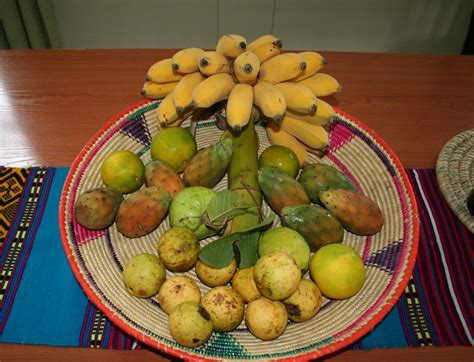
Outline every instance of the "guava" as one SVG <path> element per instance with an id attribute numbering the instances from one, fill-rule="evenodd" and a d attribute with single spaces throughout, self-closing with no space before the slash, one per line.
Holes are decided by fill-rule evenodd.
<path id="1" fill-rule="evenodd" d="M 201 302 L 201 297 L 200 290 L 196 283 L 191 278 L 184 276 L 175 276 L 166 280 L 161 287 L 158 294 L 158 299 L 161 307 L 165 313 L 169 314 L 179 304 L 186 301 L 193 301 L 197 303 Z"/>
<path id="2" fill-rule="evenodd" d="M 211 289 L 205 294 L 201 303 L 204 308 L 209 312 L 214 330 L 218 332 L 228 332 L 236 329 L 243 319 L 244 315 L 245 305 L 242 299 L 238 293 L 230 287 L 223 286 L 219 286 Z"/>
<path id="3" fill-rule="evenodd" d="M 172 200 L 169 211 L 169 218 L 171 226 L 176 226 L 185 227 L 193 231 L 198 239 L 203 239 L 213 235 L 217 232 L 207 227 L 202 221 L 201 218 L 206 211 L 209 203 L 216 194 L 215 190 L 200 186 L 195 186 L 191 187 L 188 187 L 177 193 Z"/>
<path id="4" fill-rule="evenodd" d="M 196 302 L 191 301 L 187 301 L 176 306 L 169 315 L 168 323 L 171 335 L 176 342 L 188 347 L 196 347 L 205 343 L 210 337 L 213 331 L 213 327 L 210 316 L 207 310 Z"/>
<path id="5" fill-rule="evenodd" d="M 251 333 L 256 337 L 262 340 L 272 340 L 282 335 L 286 328 L 288 323 L 288 317 L 286 309 L 283 303 L 278 301 L 273 301 L 263 297 L 262 297 L 248 303 L 245 315 L 245 322 Z"/>
<path id="6" fill-rule="evenodd" d="M 123 281 L 128 292 L 132 295 L 142 298 L 147 298 L 156 295 L 166 279 L 166 270 L 161 260 L 155 255 L 146 253 L 142 253 L 134 256 L 127 262 L 122 273 Z"/>

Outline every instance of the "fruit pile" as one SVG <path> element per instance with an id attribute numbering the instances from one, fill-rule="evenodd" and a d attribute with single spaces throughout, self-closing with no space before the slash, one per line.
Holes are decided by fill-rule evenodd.
<path id="1" fill-rule="evenodd" d="M 330 105 L 317 97 L 323 97 L 343 90 L 337 80 L 328 74 L 318 72 L 328 63 L 326 59 L 317 52 L 281 53 L 282 41 L 271 35 L 264 35 L 248 44 L 241 35 L 225 35 L 220 38 L 214 51 L 205 51 L 199 48 L 188 48 L 177 52 L 172 58 L 159 61 L 149 68 L 142 91 L 143 96 L 154 99 L 163 99 L 158 108 L 157 117 L 162 126 L 179 126 L 195 108 L 208 108 L 226 99 L 227 125 L 237 132 L 248 123 L 253 105 L 257 106 L 269 125 L 266 129 L 268 138 L 272 144 L 290 147 L 297 155 L 301 166 L 308 163 L 308 152 L 318 154 L 328 144 L 328 135 L 325 127 L 336 114 Z"/>
<path id="2" fill-rule="evenodd" d="M 221 37 L 214 53 L 193 48 L 180 51 L 171 59 L 160 61 L 150 68 L 143 94 L 165 97 L 157 107 L 157 118 L 162 126 L 153 137 L 150 151 L 152 161 L 145 166 L 137 155 L 127 150 L 116 150 L 107 155 L 101 166 L 101 177 L 105 186 L 85 192 L 77 198 L 74 211 L 77 222 L 88 229 L 103 229 L 113 225 L 126 238 L 140 238 L 154 231 L 167 217 L 170 227 L 156 239 L 156 254 L 140 253 L 127 261 L 123 271 L 124 287 L 130 295 L 140 298 L 157 297 L 161 308 L 167 314 L 171 336 L 182 345 L 196 347 L 206 342 L 214 332 L 230 332 L 244 320 L 252 335 L 263 340 L 272 340 L 284 333 L 289 320 L 303 323 L 318 314 L 323 296 L 334 299 L 349 299 L 362 288 L 365 278 L 364 264 L 354 249 L 342 243 L 346 232 L 368 236 L 380 231 L 384 223 L 382 212 L 376 203 L 360 193 L 350 179 L 337 169 L 323 163 L 310 163 L 306 150 L 319 150 L 327 144 L 327 130 L 319 125 L 330 123 L 331 115 L 319 115 L 320 103 L 302 83 L 306 80 L 320 92 L 327 87 L 329 76 L 316 77 L 325 60 L 316 53 L 280 54 L 281 42 L 272 36 L 263 36 L 247 46 L 244 38 L 234 35 Z M 199 150 L 194 135 L 178 125 L 191 113 L 196 114 L 199 109 L 211 107 L 220 102 L 226 109 L 225 128 L 218 142 Z M 258 156 L 259 143 L 254 123 L 264 120 L 271 145 Z M 207 288 L 203 297 L 199 287 L 187 273 L 192 271 Z M 227 190 L 216 191 L 215 187 L 227 173 Z M 275 213 L 265 216 L 261 211 L 263 199 Z M 276 216 L 280 218 L 282 227 L 272 227 Z M 314 128 L 325 137 L 324 143 L 313 132 Z M 288 128 L 301 135 L 294 138 Z"/>

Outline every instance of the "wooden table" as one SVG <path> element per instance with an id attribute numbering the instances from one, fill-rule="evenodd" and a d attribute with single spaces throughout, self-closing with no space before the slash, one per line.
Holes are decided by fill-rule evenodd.
<path id="1" fill-rule="evenodd" d="M 175 50 L 162 50 L 0 50 L 0 165 L 13 166 L 68 166 L 90 137 L 110 118 L 123 109 L 141 99 L 139 93 L 148 67 L 157 60 L 171 56 Z M 474 127 L 474 56 L 441 56 L 359 53 L 323 52 L 330 62 L 325 71 L 336 77 L 344 87 L 343 93 L 328 98 L 328 102 L 355 116 L 377 132 L 392 148 L 406 168 L 434 168 L 440 148 L 457 133 Z M 152 359 L 159 357 L 165 360 L 172 357 L 147 351 L 123 351 L 0 344 L 0 360 L 40 359 L 113 360 Z M 473 348 L 465 347 L 377 350 L 368 352 L 350 351 L 333 355 L 332 360 L 380 360 L 397 359 L 420 360 L 472 360 L 474 356 Z"/>

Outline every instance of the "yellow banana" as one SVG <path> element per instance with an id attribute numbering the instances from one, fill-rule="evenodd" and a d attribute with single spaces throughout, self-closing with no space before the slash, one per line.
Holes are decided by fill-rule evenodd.
<path id="1" fill-rule="evenodd" d="M 173 101 L 173 97 L 174 91 L 170 93 L 161 101 L 156 110 L 157 117 L 158 119 L 158 123 L 163 127 L 173 122 L 178 118 L 178 114 L 174 105 Z"/>
<path id="2" fill-rule="evenodd" d="M 173 92 L 173 102 L 176 109 L 177 114 L 181 114 L 192 105 L 192 93 L 195 87 L 206 78 L 199 72 L 187 74 L 179 81 L 175 88 Z"/>
<path id="3" fill-rule="evenodd" d="M 286 101 L 284 96 L 282 92 L 274 85 L 270 83 L 266 82 L 258 82 L 254 87 L 254 104 L 259 107 L 262 112 L 265 116 L 273 119 L 278 122 L 282 119 L 286 109 Z"/>
<path id="4" fill-rule="evenodd" d="M 316 102 L 317 108 L 315 114 L 304 114 L 287 110 L 287 112 L 291 117 L 313 125 L 323 126 L 331 122 L 336 115 L 334 110 L 331 105 L 317 97 Z"/>
<path id="5" fill-rule="evenodd" d="M 252 51 L 257 48 L 263 44 L 268 43 L 279 43 L 281 49 L 281 40 L 271 34 L 267 34 L 259 37 L 247 45 L 247 49 L 251 51 Z"/>
<path id="6" fill-rule="evenodd" d="M 227 98 L 235 84 L 231 75 L 226 73 L 219 73 L 209 77 L 197 85 L 194 89 L 192 94 L 193 100 L 193 107 L 198 108 L 207 108 L 211 106 L 217 102 Z"/>
<path id="7" fill-rule="evenodd" d="M 227 57 L 232 58 L 236 58 L 240 54 L 245 51 L 246 47 L 246 39 L 240 35 L 234 34 L 226 34 L 221 37 L 218 42 L 216 46 L 216 52 L 217 52 Z"/>
<path id="8" fill-rule="evenodd" d="M 199 56 L 198 61 L 199 71 L 206 76 L 210 76 L 219 73 L 229 73 L 230 69 L 229 64 L 226 58 L 221 54 L 214 51 L 206 51 Z"/>
<path id="9" fill-rule="evenodd" d="M 173 91 L 176 86 L 178 82 L 159 83 L 155 83 L 147 80 L 144 84 L 140 93 L 142 96 L 153 99 L 160 99 L 164 97 Z"/>
<path id="10" fill-rule="evenodd" d="M 304 59 L 306 63 L 306 68 L 294 78 L 293 77 L 292 81 L 296 82 L 310 77 L 320 70 L 323 66 L 327 64 L 327 59 L 323 57 L 323 56 L 316 52 L 302 52 L 298 54 L 300 54 Z"/>
<path id="11" fill-rule="evenodd" d="M 322 73 L 317 73 L 312 76 L 306 79 L 299 81 L 298 84 L 302 84 L 308 88 L 318 97 L 322 97 L 327 96 L 333 93 L 342 91 L 342 87 L 339 83 L 335 78 L 328 74 Z"/>
<path id="12" fill-rule="evenodd" d="M 275 85 L 284 95 L 286 100 L 287 108 L 288 109 L 305 114 L 315 113 L 317 107 L 316 102 L 316 98 L 312 92 L 307 88 L 296 83 L 290 82 L 283 82 Z"/>
<path id="13" fill-rule="evenodd" d="M 258 58 L 261 64 L 262 63 L 274 56 L 280 54 L 282 46 L 282 41 L 272 35 L 264 35 L 255 40 L 247 46 L 248 50 L 252 51 Z"/>
<path id="14" fill-rule="evenodd" d="M 183 49 L 174 54 L 172 58 L 172 69 L 180 73 L 190 73 L 199 71 L 198 62 L 198 57 L 205 51 L 199 48 L 191 47 L 193 48 L 189 48 Z"/>
<path id="15" fill-rule="evenodd" d="M 248 84 L 236 84 L 231 91 L 227 102 L 226 111 L 227 123 L 234 131 L 239 132 L 249 121 L 252 110 L 253 104 L 253 87 Z"/>
<path id="16" fill-rule="evenodd" d="M 279 125 L 284 130 L 311 148 L 317 149 L 321 149 L 328 145 L 329 140 L 327 131 L 323 127 L 310 124 L 301 121 L 290 116 L 286 114 L 281 121 Z"/>
<path id="17" fill-rule="evenodd" d="M 177 127 L 181 125 L 192 113 L 192 110 L 189 110 L 178 116 L 177 119 L 170 123 L 164 124 L 166 125 L 160 125 L 162 124 L 158 123 L 158 129 L 160 129 L 170 127 Z"/>
<path id="18" fill-rule="evenodd" d="M 239 82 L 248 84 L 253 85 L 256 83 L 257 78 L 260 68 L 260 63 L 258 57 L 254 53 L 250 51 L 246 51 L 235 58 L 233 65 L 234 74 Z"/>
<path id="19" fill-rule="evenodd" d="M 274 84 L 294 78 L 306 68 L 306 64 L 302 55 L 294 53 L 283 53 L 269 59 L 261 64 L 259 77 L 259 81 L 266 81 Z"/>
<path id="20" fill-rule="evenodd" d="M 172 59 L 164 59 L 153 64 L 149 69 L 146 76 L 146 81 L 151 81 L 157 83 L 162 83 L 175 82 L 180 80 L 183 75 L 176 72 L 172 69 Z"/>
<path id="21" fill-rule="evenodd" d="M 309 157 L 308 152 L 304 146 L 293 136 L 281 128 L 274 122 L 268 120 L 266 130 L 267 138 L 272 145 L 279 145 L 287 147 L 291 149 L 297 156 L 301 167 L 309 163 Z"/>

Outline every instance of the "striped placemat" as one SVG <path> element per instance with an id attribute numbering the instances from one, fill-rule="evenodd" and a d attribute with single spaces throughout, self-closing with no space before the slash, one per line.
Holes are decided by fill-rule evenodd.
<path id="1" fill-rule="evenodd" d="M 0 167 L 0 342 L 121 349 L 149 348 L 123 332 L 111 322 L 87 298 L 73 276 L 62 247 L 58 226 L 58 206 L 61 190 L 69 169 L 36 167 L 25 169 Z M 389 314 L 371 332 L 349 347 L 353 349 L 467 345 L 472 345 L 473 326 L 472 319 L 472 296 L 471 259 L 474 237 L 457 218 L 444 199 L 438 186 L 435 171 L 410 169 L 407 174 L 414 191 L 419 210 L 420 226 L 420 241 L 418 254 L 413 274 L 401 297 Z"/>

